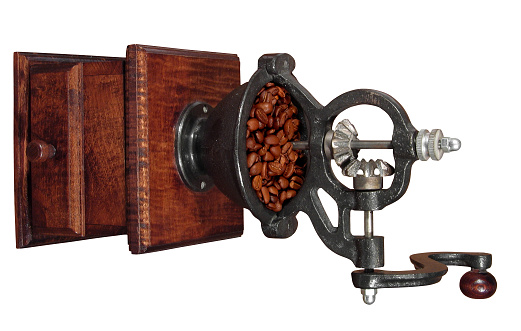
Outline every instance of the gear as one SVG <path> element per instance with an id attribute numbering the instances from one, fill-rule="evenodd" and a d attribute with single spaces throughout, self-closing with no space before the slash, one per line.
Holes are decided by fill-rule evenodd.
<path id="1" fill-rule="evenodd" d="M 357 140 L 358 133 L 353 125 L 347 118 L 338 123 L 334 131 L 333 136 L 331 140 L 332 151 L 332 155 L 337 165 L 342 166 L 348 163 L 357 158 L 350 146 L 352 140 Z"/>

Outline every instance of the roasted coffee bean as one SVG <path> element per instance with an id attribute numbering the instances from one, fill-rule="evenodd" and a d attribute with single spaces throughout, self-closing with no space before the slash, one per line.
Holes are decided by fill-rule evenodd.
<path id="1" fill-rule="evenodd" d="M 286 97 L 285 96 L 285 91 L 280 87 L 278 87 L 278 95 L 282 98 Z"/>
<path id="2" fill-rule="evenodd" d="M 293 129 L 293 125 L 292 125 L 291 121 L 286 121 L 284 124 L 284 131 L 287 136 L 289 136 L 291 132 L 292 135 L 294 133 L 291 130 Z"/>
<path id="3" fill-rule="evenodd" d="M 260 162 L 256 162 L 252 167 L 251 166 L 249 172 L 250 176 L 255 176 L 261 174 L 263 165 L 264 164 Z"/>
<path id="4" fill-rule="evenodd" d="M 279 196 L 279 201 L 282 205 L 284 202 L 287 198 L 287 193 L 286 191 L 282 191 Z"/>
<path id="5" fill-rule="evenodd" d="M 280 130 L 276 132 L 277 139 L 278 137 L 279 139 L 279 143 L 280 145 L 280 141 L 285 135 L 283 131 L 284 130 Z M 283 145 L 282 143 L 281 145 Z"/>
<path id="6" fill-rule="evenodd" d="M 274 212 L 278 212 L 282 210 L 282 204 L 280 202 L 276 202 L 272 208 L 272 209 Z"/>
<path id="7" fill-rule="evenodd" d="M 261 175 L 263 179 L 268 179 L 268 162 L 263 162 L 262 165 Z"/>
<path id="8" fill-rule="evenodd" d="M 260 158 L 258 154 L 254 152 L 248 154 L 247 161 L 247 167 L 250 168 L 256 163 L 259 159 Z"/>
<path id="9" fill-rule="evenodd" d="M 286 189 L 289 185 L 289 180 L 284 177 L 280 177 L 278 180 L 279 186 L 280 184 L 281 189 Z"/>
<path id="10" fill-rule="evenodd" d="M 265 143 L 269 145 L 278 145 L 279 143 L 279 138 L 275 135 L 269 135 L 265 137 L 264 142 Z"/>
<path id="11" fill-rule="evenodd" d="M 274 86 L 266 90 L 267 92 L 273 94 L 271 95 L 276 96 L 278 94 L 278 90 L 279 90 L 277 86 Z"/>
<path id="12" fill-rule="evenodd" d="M 262 157 L 263 161 L 268 161 L 266 162 L 273 161 L 275 159 L 274 155 L 272 153 L 268 152 L 266 152 L 266 154 Z"/>
<path id="13" fill-rule="evenodd" d="M 259 121 L 257 119 L 253 118 L 251 118 L 251 119 L 247 121 L 248 130 L 251 132 L 255 131 L 259 129 Z"/>
<path id="14" fill-rule="evenodd" d="M 292 189 L 297 190 L 301 188 L 301 184 L 298 183 L 294 181 L 290 181 L 289 186 Z"/>
<path id="15" fill-rule="evenodd" d="M 256 191 L 257 191 L 261 190 L 262 186 L 262 179 L 260 175 L 256 175 L 253 179 L 252 184 L 253 189 Z"/>
<path id="16" fill-rule="evenodd" d="M 279 183 L 277 182 L 273 182 L 273 187 L 274 185 L 276 189 L 277 187 L 277 190 L 281 190 L 281 187 Z"/>
<path id="17" fill-rule="evenodd" d="M 288 142 L 284 144 L 282 148 L 282 152 L 283 154 L 287 154 L 287 153 L 292 151 L 292 148 L 293 146 L 291 142 Z"/>
<path id="18" fill-rule="evenodd" d="M 290 180 L 296 182 L 300 184 L 303 184 L 303 179 L 301 177 L 297 176 L 292 176 Z"/>
<path id="19" fill-rule="evenodd" d="M 284 168 L 279 162 L 275 161 L 269 163 L 269 170 L 273 172 L 276 175 L 280 175 L 284 173 Z"/>
<path id="20" fill-rule="evenodd" d="M 298 153 L 295 151 L 291 151 L 288 156 L 288 157 L 291 162 L 295 162 L 298 158 Z"/>
<path id="21" fill-rule="evenodd" d="M 303 177 L 305 160 L 303 160 L 304 152 L 294 150 L 291 141 L 300 139 L 299 127 L 300 122 L 295 116 L 298 112 L 297 108 L 291 101 L 291 96 L 285 89 L 270 82 L 257 93 L 257 97 L 250 111 L 250 117 L 247 123 L 246 139 L 247 155 L 247 164 L 252 181 L 252 186 L 260 200 L 269 209 L 275 212 L 279 212 L 286 201 L 294 197 L 304 181 Z"/>
<path id="22" fill-rule="evenodd" d="M 261 157 L 265 155 L 266 154 L 268 150 L 268 146 L 264 146 L 259 150 L 257 152 Z"/>
<path id="23" fill-rule="evenodd" d="M 270 202 L 270 196 L 269 191 L 267 187 L 263 186 L 261 189 L 261 191 L 264 203 L 267 204 Z"/>
<path id="24" fill-rule="evenodd" d="M 268 115 L 265 114 L 263 110 L 257 108 L 255 111 L 255 117 L 262 123 L 266 125 L 268 122 Z"/>
<path id="25" fill-rule="evenodd" d="M 267 115 L 271 114 L 273 110 L 273 105 L 269 102 L 261 102 L 263 103 L 259 103 L 255 106 L 259 109 L 262 109 Z"/>
<path id="26" fill-rule="evenodd" d="M 287 165 L 285 170 L 283 174 L 283 175 L 285 178 L 289 178 L 293 175 L 295 166 L 294 162 L 292 162 Z"/>
<path id="27" fill-rule="evenodd" d="M 257 142 L 258 143 L 263 143 L 264 139 L 264 135 L 262 131 L 256 131 L 254 135 Z"/>
<path id="28" fill-rule="evenodd" d="M 250 138 L 247 138 L 246 142 L 246 146 L 248 149 L 252 149 L 254 148 L 256 143 L 254 138 L 252 137 L 248 137 Z"/>
<path id="29" fill-rule="evenodd" d="M 299 167 L 295 167 L 294 172 L 295 174 L 299 176 L 303 176 L 304 174 L 304 173 L 303 169 Z"/>
<path id="30" fill-rule="evenodd" d="M 275 158 L 279 158 L 281 154 L 281 147 L 278 145 L 272 145 L 269 150 L 274 157 Z"/>
<path id="31" fill-rule="evenodd" d="M 267 126 L 268 128 L 272 128 L 274 123 L 274 118 L 271 116 L 268 117 L 268 122 Z"/>

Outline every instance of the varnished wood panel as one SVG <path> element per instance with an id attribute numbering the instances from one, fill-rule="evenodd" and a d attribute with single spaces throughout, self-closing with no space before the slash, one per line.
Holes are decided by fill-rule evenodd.
<path id="1" fill-rule="evenodd" d="M 128 230 L 130 250 L 134 253 L 138 253 L 239 236 L 243 233 L 243 216 L 242 209 L 234 204 L 215 188 L 206 193 L 196 193 L 184 186 L 176 170 L 174 155 L 174 129 L 181 111 L 190 103 L 196 101 L 204 101 L 214 106 L 240 83 L 239 60 L 235 55 L 190 51 L 135 45 L 130 45 L 127 50 L 127 172 Z"/>
<path id="2" fill-rule="evenodd" d="M 54 146 L 56 152 L 54 157 L 43 162 L 30 162 L 31 211 L 33 231 L 39 234 L 61 235 L 68 236 L 84 236 L 85 232 L 84 204 L 83 149 L 83 99 L 82 67 L 81 62 L 61 65 L 41 64 L 30 67 L 30 141 L 41 140 Z"/>
<path id="3" fill-rule="evenodd" d="M 14 117 L 15 208 L 17 247 L 25 247 L 125 233 L 124 152 L 124 116 L 123 59 L 85 56 L 27 53 L 14 53 L 15 112 Z M 27 144 L 33 139 L 47 140 L 57 148 L 55 157 L 41 163 L 29 163 L 26 153 Z M 99 171 L 112 171 L 110 176 Z M 110 197 L 110 202 L 101 201 Z M 90 157 L 91 153 L 96 153 L 96 157 Z"/>
<path id="4" fill-rule="evenodd" d="M 109 62 L 94 62 L 84 63 L 84 97 L 85 119 L 84 123 L 85 147 L 85 193 L 87 197 L 85 214 L 89 224 L 126 227 L 125 164 L 125 137 L 124 114 L 124 61 L 111 61 Z"/>

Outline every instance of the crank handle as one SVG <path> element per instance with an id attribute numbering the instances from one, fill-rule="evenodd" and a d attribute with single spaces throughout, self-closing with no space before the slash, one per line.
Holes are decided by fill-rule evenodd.
<path id="1" fill-rule="evenodd" d="M 354 286 L 361 289 L 364 296 L 364 302 L 372 305 L 378 288 L 386 288 L 407 287 L 429 285 L 439 282 L 448 270 L 447 265 L 467 266 L 472 270 L 464 274 L 460 281 L 460 288 L 463 294 L 470 298 L 479 299 L 483 299 L 491 297 L 495 292 L 497 287 L 497 283 L 493 275 L 487 272 L 487 269 L 491 267 L 492 261 L 492 255 L 487 253 L 437 252 L 439 253 L 424 253 L 411 255 L 410 259 L 416 269 L 407 271 L 366 270 L 357 270 L 352 273 L 352 278 Z"/>

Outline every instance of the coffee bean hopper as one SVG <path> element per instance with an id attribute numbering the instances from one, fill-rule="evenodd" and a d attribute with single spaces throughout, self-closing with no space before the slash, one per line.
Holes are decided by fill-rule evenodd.
<path id="1" fill-rule="evenodd" d="M 301 211 L 308 215 L 319 237 L 330 250 L 352 261 L 358 269 L 351 274 L 354 287 L 360 288 L 366 305 L 374 303 L 377 289 L 429 285 L 439 282 L 447 270 L 447 265 L 466 266 L 472 268 L 460 280 L 461 291 L 470 298 L 487 298 L 493 295 L 497 287 L 496 279 L 486 270 L 491 267 L 492 255 L 484 253 L 440 252 L 416 254 L 409 257 L 416 270 L 392 271 L 376 269 L 384 266 L 384 237 L 373 235 L 373 213 L 397 201 L 406 192 L 410 179 L 412 166 L 415 161 L 440 160 L 445 153 L 456 151 L 460 148 L 460 140 L 453 138 L 445 137 L 441 130 L 416 130 L 402 106 L 391 96 L 375 90 L 362 89 L 343 93 L 324 107 L 291 75 L 296 63 L 289 54 L 263 55 L 259 60 L 259 67 L 250 80 L 230 93 L 214 108 L 203 102 L 192 103 L 182 113 L 175 131 L 175 151 L 178 170 L 186 186 L 197 192 L 205 192 L 215 186 L 235 203 L 250 210 L 261 223 L 263 233 L 269 238 L 288 238 L 297 230 L 297 213 Z M 303 151 L 306 161 L 303 184 L 292 199 L 286 200 L 278 213 L 265 207 L 253 188 L 247 164 L 247 123 L 258 93 L 268 82 L 283 87 L 291 96 L 299 111 L 297 115 L 300 124 L 299 141 L 292 141 L 293 149 Z M 358 140 L 355 125 L 344 119 L 333 129 L 335 118 L 345 110 L 356 105 L 372 105 L 380 108 L 391 118 L 394 127 L 391 141 Z M 358 160 L 358 152 L 362 149 L 393 149 L 394 167 L 382 160 Z M 338 226 L 333 226 L 318 195 L 319 189 L 323 189 L 334 199 L 338 207 Z M 354 236 L 351 232 L 350 219 L 351 211 L 364 211 L 364 236 Z M 353 178 L 353 188 L 348 188 L 335 177 L 331 164 L 332 158 L 342 170 L 342 174 Z M 389 188 L 383 188 L 383 176 L 395 175 Z"/>

